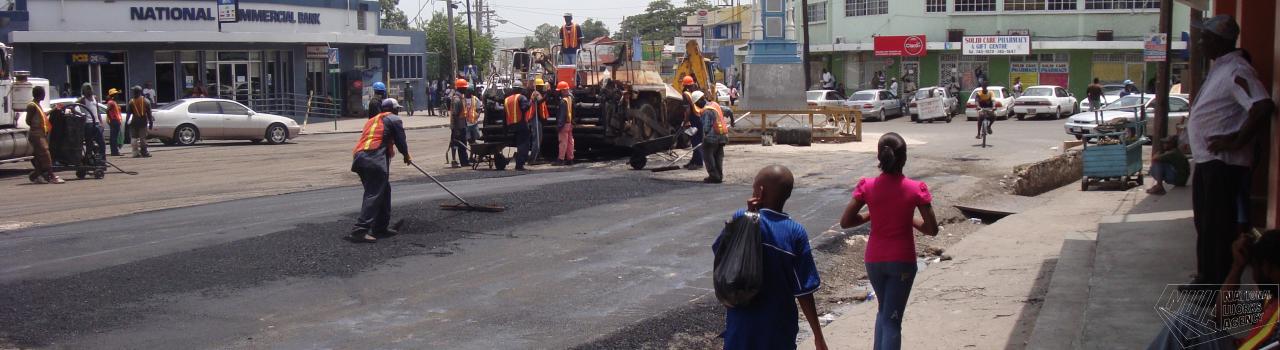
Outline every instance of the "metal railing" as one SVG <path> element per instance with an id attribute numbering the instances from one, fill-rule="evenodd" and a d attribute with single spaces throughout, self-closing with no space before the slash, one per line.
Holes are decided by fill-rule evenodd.
<path id="1" fill-rule="evenodd" d="M 242 94 L 235 96 L 214 96 L 219 98 L 237 101 L 257 112 L 274 114 L 294 119 L 299 122 L 303 122 L 309 119 L 319 118 L 326 119 L 336 119 L 341 117 L 343 100 L 325 95 L 312 95 L 292 93 L 268 93 L 264 94 L 254 94 L 250 99 Z"/>

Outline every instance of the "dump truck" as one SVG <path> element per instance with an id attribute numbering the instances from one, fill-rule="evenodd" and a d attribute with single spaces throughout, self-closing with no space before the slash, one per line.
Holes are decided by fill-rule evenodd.
<path id="1" fill-rule="evenodd" d="M 549 50 L 508 50 L 501 53 L 512 62 L 489 79 L 524 83 L 527 89 L 532 87 L 532 80 L 542 78 L 549 86 L 548 106 L 551 116 L 544 125 L 542 144 L 543 156 L 547 159 L 554 158 L 556 140 L 555 119 L 561 98 L 553 89 L 559 81 L 569 81 L 575 104 L 575 141 L 580 149 L 614 149 L 632 153 L 631 167 L 643 169 L 645 157 L 656 149 L 669 148 L 677 143 L 686 105 L 679 91 L 659 76 L 659 68 L 656 62 L 630 60 L 632 47 L 626 42 L 596 42 L 580 50 L 578 63 L 571 65 L 558 65 L 560 47 L 553 47 Z M 506 89 L 490 89 L 484 92 L 485 108 L 482 139 L 486 142 L 503 142 L 514 145 L 514 136 L 505 129 L 505 111 L 502 101 L 507 95 Z"/>

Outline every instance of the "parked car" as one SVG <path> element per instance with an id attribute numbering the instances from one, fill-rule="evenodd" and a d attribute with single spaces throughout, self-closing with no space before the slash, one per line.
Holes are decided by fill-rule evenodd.
<path id="1" fill-rule="evenodd" d="M 848 100 L 844 102 L 844 106 L 861 112 L 863 116 L 863 120 L 868 120 L 873 119 L 882 121 L 886 120 L 891 115 L 902 116 L 904 112 L 902 105 L 899 99 L 888 90 L 879 89 L 858 91 L 851 95 Z"/>
<path id="2" fill-rule="evenodd" d="M 912 97 L 906 108 L 906 113 L 911 115 L 911 121 L 921 122 L 917 108 L 916 100 L 933 97 L 941 97 L 946 111 L 946 116 L 947 120 L 954 116 L 953 112 L 957 103 L 956 96 L 951 96 L 947 91 L 947 89 L 939 86 L 919 88 Z"/>
<path id="3" fill-rule="evenodd" d="M 998 86 L 988 86 L 987 90 L 993 93 L 994 107 L 993 112 L 997 119 L 1007 119 L 1011 114 L 1014 99 L 1004 87 Z M 967 120 L 977 120 L 978 114 L 978 109 L 976 101 L 977 93 L 982 90 L 980 87 L 971 92 L 966 104 L 965 114 Z"/>
<path id="4" fill-rule="evenodd" d="M 280 116 L 256 112 L 238 102 L 222 99 L 200 98 L 178 100 L 155 108 L 153 114 L 155 118 L 154 130 L 150 131 L 151 135 L 167 144 L 191 145 L 201 140 L 249 140 L 256 143 L 265 140 L 270 144 L 281 144 L 300 133 L 300 126 L 292 119 Z"/>
<path id="5" fill-rule="evenodd" d="M 1042 85 L 1030 87 L 1024 90 L 1023 94 L 1015 99 L 1013 111 L 1017 119 L 1021 120 L 1028 116 L 1048 115 L 1058 119 L 1076 114 L 1077 102 L 1074 96 L 1061 86 L 1052 86 Z"/>
<path id="6" fill-rule="evenodd" d="M 1101 100 L 1101 102 L 1104 106 L 1119 99 L 1119 95 L 1124 89 L 1124 85 L 1120 84 L 1109 84 L 1107 85 L 1103 85 L 1103 94 Z M 1092 110 L 1088 102 L 1087 96 L 1078 102 L 1079 110 L 1080 112 Z"/>
<path id="7" fill-rule="evenodd" d="M 1154 127 L 1154 95 L 1129 95 L 1103 107 L 1099 116 L 1095 116 L 1095 112 L 1091 111 L 1082 112 L 1072 116 L 1065 122 L 1064 129 L 1066 133 L 1080 139 L 1083 135 L 1093 133 L 1098 124 L 1096 118 L 1100 118 L 1102 123 L 1106 123 L 1117 118 L 1134 118 L 1138 106 L 1144 106 L 1146 110 L 1147 122 L 1145 135 L 1149 137 L 1155 134 Z M 1178 126 L 1182 124 L 1189 112 L 1189 101 L 1187 95 L 1172 95 L 1170 99 L 1168 125 L 1169 134 L 1173 134 Z"/>
<path id="8" fill-rule="evenodd" d="M 715 88 L 717 96 L 717 103 L 726 106 L 730 105 L 730 98 L 729 93 L 730 89 L 722 83 L 716 83 Z"/>
<path id="9" fill-rule="evenodd" d="M 839 107 L 843 105 L 845 98 L 838 92 L 834 90 L 811 90 L 806 92 L 807 105 L 811 108 L 822 107 Z"/>

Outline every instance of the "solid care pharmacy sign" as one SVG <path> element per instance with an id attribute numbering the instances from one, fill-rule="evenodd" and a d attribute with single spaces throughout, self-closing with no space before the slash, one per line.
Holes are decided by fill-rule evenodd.
<path id="1" fill-rule="evenodd" d="M 964 36 L 962 43 L 962 51 L 963 55 L 1029 55 L 1031 51 L 1031 40 L 1029 36 Z"/>

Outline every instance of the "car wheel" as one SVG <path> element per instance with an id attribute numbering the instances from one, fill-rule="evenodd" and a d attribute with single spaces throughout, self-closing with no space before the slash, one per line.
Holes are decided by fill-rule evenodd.
<path id="1" fill-rule="evenodd" d="M 194 125 L 188 124 L 184 124 L 176 128 L 174 132 L 173 142 L 178 145 L 186 146 L 193 145 L 199 141 L 199 130 Z"/>
<path id="2" fill-rule="evenodd" d="M 265 136 L 268 143 L 273 145 L 285 143 L 288 138 L 288 130 L 283 125 L 279 124 L 273 124 L 266 129 L 266 134 Z"/>
<path id="3" fill-rule="evenodd" d="M 882 109 L 879 114 L 877 118 L 878 121 L 885 121 L 887 120 L 886 115 L 886 111 L 883 109 Z"/>

